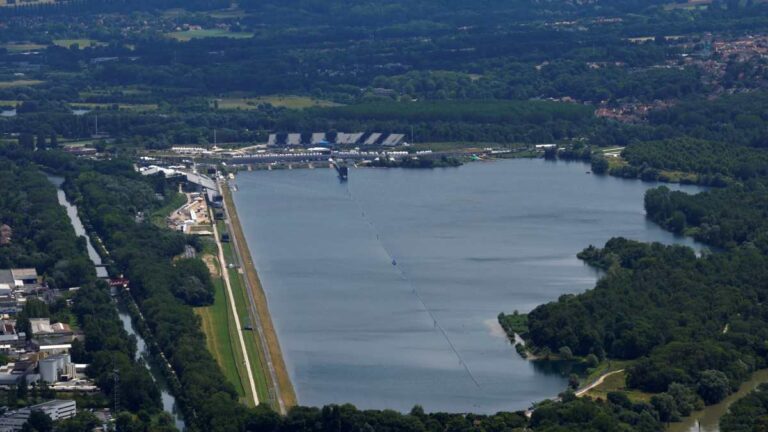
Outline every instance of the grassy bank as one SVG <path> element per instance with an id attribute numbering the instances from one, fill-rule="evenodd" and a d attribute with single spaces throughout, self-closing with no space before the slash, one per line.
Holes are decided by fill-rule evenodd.
<path id="1" fill-rule="evenodd" d="M 267 364 L 259 339 L 258 335 L 255 330 L 247 330 L 246 328 L 253 328 L 253 322 L 255 318 L 251 316 L 250 305 L 245 286 L 242 276 L 237 268 L 227 268 L 236 308 L 236 312 L 241 324 L 244 328 L 238 331 L 243 331 L 243 336 L 246 347 L 247 356 L 252 368 L 257 389 L 257 393 L 261 401 L 270 401 L 270 387 L 268 375 Z M 231 243 L 222 243 L 226 263 L 236 263 L 234 256 L 234 251 Z M 219 232 L 225 231 L 223 222 L 219 221 Z"/>
<path id="2" fill-rule="evenodd" d="M 195 312 L 201 319 L 201 325 L 206 337 L 207 346 L 221 368 L 228 380 L 235 388 L 242 401 L 249 405 L 253 404 L 245 389 L 247 382 L 244 377 L 245 373 L 241 364 L 237 359 L 242 358 L 239 346 L 236 342 L 236 335 L 231 312 L 226 299 L 225 289 L 221 278 L 214 278 L 214 284 L 216 289 L 214 305 L 208 307 L 196 308 Z"/>

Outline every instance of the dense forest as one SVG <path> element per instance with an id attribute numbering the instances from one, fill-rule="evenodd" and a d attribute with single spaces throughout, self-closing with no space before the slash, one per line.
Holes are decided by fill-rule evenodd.
<path id="1" fill-rule="evenodd" d="M 722 418 L 719 429 L 723 432 L 752 432 L 764 430 L 768 425 L 768 384 L 762 384 L 755 390 L 731 406 L 728 413 Z"/>
<path id="2" fill-rule="evenodd" d="M 95 278 L 93 267 L 85 254 L 85 242 L 74 234 L 63 208 L 58 204 L 55 187 L 34 165 L 26 164 L 18 165 L 0 155 L 0 183 L 3 197 L 0 201 L 0 225 L 5 224 L 12 230 L 8 243 L 0 248 L 0 268 L 23 267 L 35 267 L 51 287 L 64 289 L 79 286 Z"/>
<path id="3" fill-rule="evenodd" d="M 554 302 L 540 306 L 529 313 L 526 337 L 538 351 L 559 352 L 565 349 L 579 356 L 633 360 L 626 369 L 626 383 L 629 388 L 656 394 L 657 407 L 661 407 L 658 397 L 674 399 L 671 393 L 686 390 L 706 404 L 716 403 L 733 391 L 757 369 L 766 368 L 765 317 L 764 302 L 768 263 L 767 225 L 768 203 L 763 149 L 736 143 L 727 144 L 690 138 L 632 145 L 622 153 L 632 165 L 644 165 L 649 169 L 683 170 L 701 176 L 721 176 L 728 179 L 716 188 L 694 195 L 659 187 L 646 192 L 645 207 L 649 218 L 672 232 L 689 235 L 716 249 L 698 255 L 690 248 L 641 243 L 621 238 L 611 239 L 603 248 L 589 247 L 578 255 L 584 261 L 605 271 L 595 288 L 579 295 L 566 295 Z M 685 414 L 678 404 L 667 407 L 662 419 L 673 419 Z"/>

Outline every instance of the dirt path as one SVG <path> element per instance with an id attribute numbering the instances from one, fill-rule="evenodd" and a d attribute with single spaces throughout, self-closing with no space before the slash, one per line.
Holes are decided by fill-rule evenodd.
<path id="1" fill-rule="evenodd" d="M 201 257 L 203 261 L 207 267 L 212 277 L 217 278 L 221 276 L 220 273 L 219 268 L 216 263 L 216 258 L 212 255 L 206 254 Z"/>
<path id="2" fill-rule="evenodd" d="M 591 390 L 597 387 L 603 383 L 607 377 L 623 372 L 624 372 L 624 369 L 618 369 L 620 370 L 611 371 L 606 373 L 602 375 L 596 380 L 592 383 L 583 388 L 576 391 L 575 396 L 579 397 L 583 396 Z"/>

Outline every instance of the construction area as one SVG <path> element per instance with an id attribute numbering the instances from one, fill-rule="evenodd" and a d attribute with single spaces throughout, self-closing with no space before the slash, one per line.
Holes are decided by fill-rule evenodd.
<path id="1" fill-rule="evenodd" d="M 200 235 L 213 235 L 212 224 L 210 213 L 205 197 L 202 193 L 185 193 L 187 200 L 185 204 L 171 213 L 166 220 L 169 228 L 175 230 L 181 231 L 187 234 Z"/>

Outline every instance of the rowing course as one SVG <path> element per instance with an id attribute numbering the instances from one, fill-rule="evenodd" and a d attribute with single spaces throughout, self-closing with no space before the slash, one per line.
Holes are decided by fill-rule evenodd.
<path id="1" fill-rule="evenodd" d="M 550 398 L 566 388 L 567 372 L 520 359 L 495 323 L 499 312 L 525 311 L 568 292 L 579 292 L 594 286 L 597 274 L 575 258 L 575 254 L 589 244 L 602 244 L 615 234 L 643 240 L 682 241 L 645 220 L 641 202 L 648 184 L 586 175 L 584 164 L 551 164 L 537 159 L 471 164 L 455 169 L 417 170 L 355 169 L 348 184 L 339 183 L 333 170 L 308 170 L 243 173 L 238 178 L 238 191 L 234 196 L 251 252 L 268 296 L 270 309 L 299 402 L 310 405 L 350 402 L 365 408 L 390 408 L 407 411 L 416 403 L 430 410 L 489 412 L 526 408 L 534 401 Z"/>

